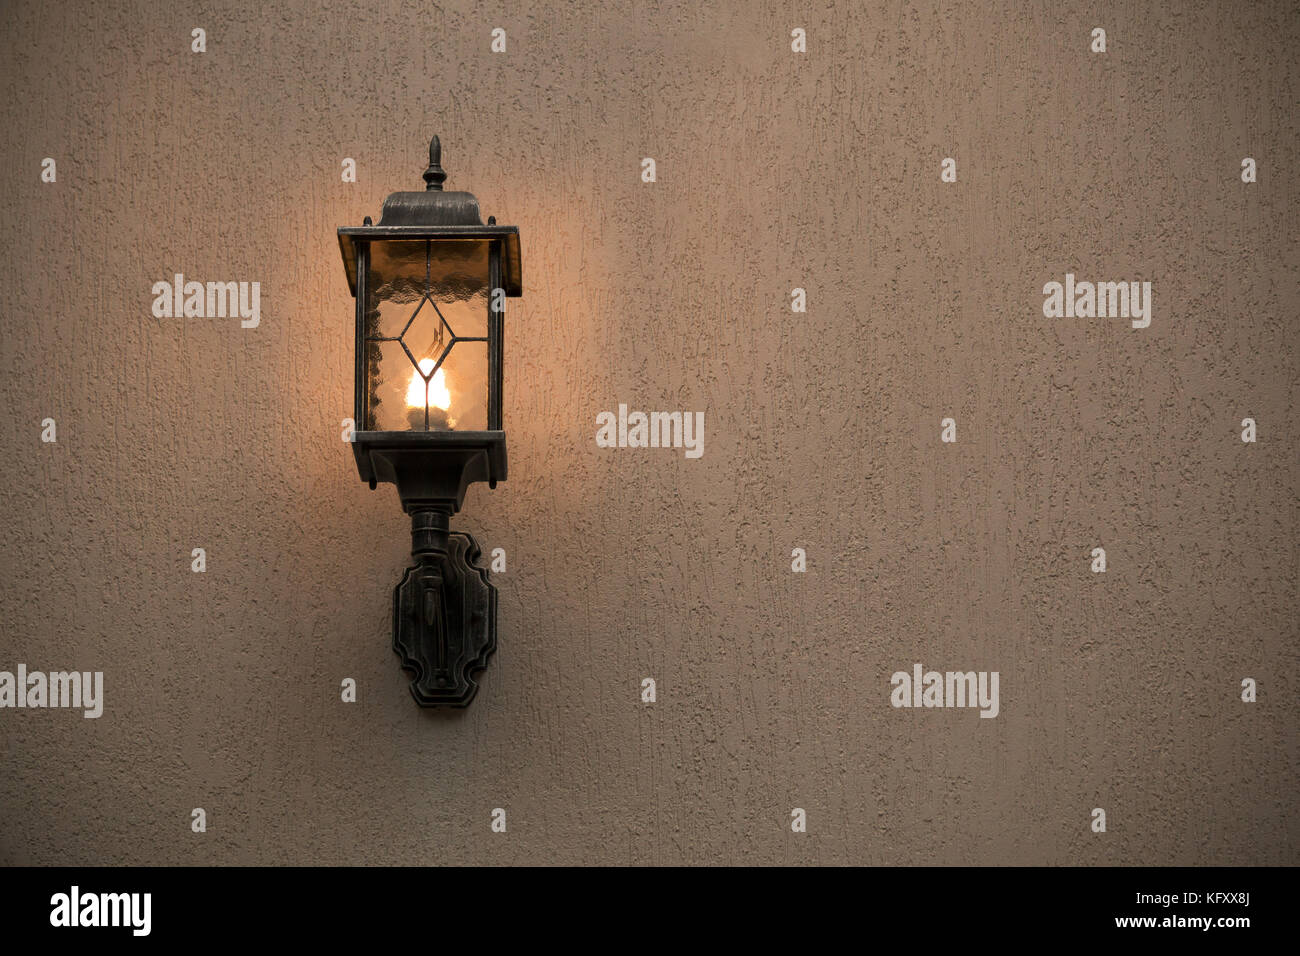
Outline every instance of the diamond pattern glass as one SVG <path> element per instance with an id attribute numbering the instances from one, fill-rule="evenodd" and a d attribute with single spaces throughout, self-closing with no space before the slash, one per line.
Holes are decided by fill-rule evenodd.
<path id="1" fill-rule="evenodd" d="M 475 240 L 385 240 L 371 243 L 367 280 L 365 336 L 365 430 L 486 430 L 489 365 L 487 348 L 489 264 L 488 244 Z"/>

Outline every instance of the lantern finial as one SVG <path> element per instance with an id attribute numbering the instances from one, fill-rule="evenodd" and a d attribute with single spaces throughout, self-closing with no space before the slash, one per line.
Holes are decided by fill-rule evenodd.
<path id="1" fill-rule="evenodd" d="M 440 164 L 441 149 L 439 136 L 434 135 L 431 140 L 429 148 L 429 166 L 423 174 L 423 178 L 426 183 L 426 190 L 442 190 L 442 185 L 448 175 L 442 168 Z"/>

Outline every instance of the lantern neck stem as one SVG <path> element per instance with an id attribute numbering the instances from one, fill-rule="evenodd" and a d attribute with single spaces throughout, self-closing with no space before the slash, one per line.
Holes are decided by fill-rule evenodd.
<path id="1" fill-rule="evenodd" d="M 411 509 L 412 535 L 412 556 L 417 560 L 426 557 L 446 554 L 448 550 L 448 537 L 450 510 L 444 507 L 420 505 Z"/>

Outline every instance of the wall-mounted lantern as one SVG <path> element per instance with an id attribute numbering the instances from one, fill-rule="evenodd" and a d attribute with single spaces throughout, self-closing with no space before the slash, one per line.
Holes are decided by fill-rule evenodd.
<path id="1" fill-rule="evenodd" d="M 460 510 L 469 483 L 487 480 L 492 488 L 507 476 L 506 438 L 502 422 L 502 367 L 504 298 L 521 296 L 521 257 L 517 227 L 481 223 L 477 199 L 467 192 L 444 192 L 439 138 L 431 140 L 424 192 L 395 192 L 386 199 L 379 223 L 337 230 L 349 286 L 356 300 L 354 417 L 356 424 L 353 448 L 360 476 L 374 488 L 379 481 L 395 483 L 404 511 L 411 516 L 413 562 L 394 592 L 393 645 L 405 668 L 414 673 L 410 691 L 421 706 L 467 706 L 478 690 L 471 674 L 485 667 L 496 646 L 496 590 L 478 563 L 479 548 L 470 535 L 449 531 L 449 517 Z"/>

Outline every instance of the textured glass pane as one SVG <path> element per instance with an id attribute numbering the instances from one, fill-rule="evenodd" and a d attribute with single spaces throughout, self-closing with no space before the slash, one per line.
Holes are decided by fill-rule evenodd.
<path id="1" fill-rule="evenodd" d="M 367 278 L 369 317 L 367 336 L 397 338 L 401 335 L 425 293 L 429 270 L 427 242 L 423 240 L 372 243 L 370 247 L 370 265 Z"/>
<path id="2" fill-rule="evenodd" d="M 488 335 L 489 244 L 477 240 L 421 240 L 372 242 L 367 275 L 366 356 L 366 428 L 372 430 L 487 429 L 488 366 L 486 342 L 461 341 Z"/>
<path id="3" fill-rule="evenodd" d="M 448 412 L 452 421 L 451 427 L 458 430 L 487 430 L 488 364 L 487 342 L 459 341 L 453 345 L 440 370 L 445 372 L 444 382 L 449 400 Z"/>
<path id="4" fill-rule="evenodd" d="M 366 429 L 386 431 L 424 430 L 423 380 L 400 342 L 386 341 L 367 342 L 367 363 L 370 387 L 368 395 Z M 407 398 L 413 376 L 419 385 L 412 396 L 418 399 L 418 410 L 408 406 Z"/>
<path id="5" fill-rule="evenodd" d="M 489 265 L 489 243 L 482 241 L 439 241 L 432 244 L 431 275 L 434 292 L 433 299 L 456 337 L 487 337 Z"/>

